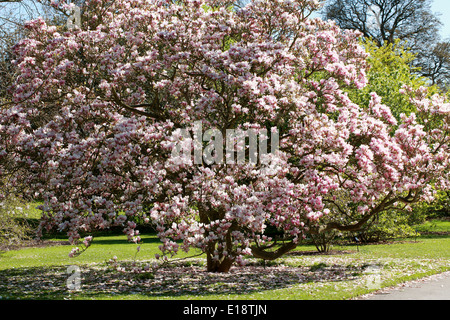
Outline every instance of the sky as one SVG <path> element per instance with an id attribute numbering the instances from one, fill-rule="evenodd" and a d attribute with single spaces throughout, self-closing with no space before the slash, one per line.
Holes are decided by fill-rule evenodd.
<path id="1" fill-rule="evenodd" d="M 439 18 L 443 24 L 441 28 L 441 37 L 444 39 L 450 38 L 450 0 L 433 0 L 432 6 L 432 10 L 434 13 L 438 13 L 440 14 Z"/>

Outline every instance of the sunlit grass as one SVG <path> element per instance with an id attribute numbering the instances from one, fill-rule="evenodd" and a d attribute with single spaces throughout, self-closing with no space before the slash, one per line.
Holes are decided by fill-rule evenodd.
<path id="1" fill-rule="evenodd" d="M 433 219 L 428 221 L 427 221 L 421 225 L 415 227 L 420 232 L 437 233 L 441 232 L 450 233 L 450 220 L 445 220 Z"/>
<path id="2" fill-rule="evenodd" d="M 142 234 L 142 244 L 129 243 L 125 235 L 102 234 L 95 237 L 90 247 L 78 257 L 70 259 L 68 255 L 73 246 L 60 244 L 64 239 L 59 238 L 47 239 L 58 244 L 53 246 L 25 248 L 0 253 L 0 296 L 4 299 L 148 299 L 193 299 L 246 300 L 257 299 L 270 300 L 349 299 L 378 289 L 368 286 L 367 266 L 376 265 L 380 267 L 379 276 L 379 288 L 393 285 L 409 280 L 450 270 L 450 236 L 443 234 L 438 235 L 428 234 L 415 238 L 403 239 L 383 244 L 358 246 L 354 245 L 337 246 L 333 248 L 338 253 L 333 255 L 305 255 L 295 254 L 287 255 L 274 262 L 267 262 L 265 269 L 262 261 L 255 259 L 248 260 L 256 271 L 243 273 L 236 267 L 229 276 L 215 278 L 205 273 L 204 255 L 192 260 L 186 260 L 181 267 L 165 269 L 166 276 L 160 277 L 157 270 L 144 274 L 121 273 L 110 268 L 107 261 L 115 256 L 119 262 L 134 261 L 141 265 L 156 263 L 155 254 L 159 253 L 160 240 L 153 234 Z M 83 271 L 83 285 L 87 288 L 77 292 L 71 292 L 64 286 L 68 276 L 66 270 L 69 265 L 79 265 Z M 419 227 L 423 231 L 439 229 L 439 232 L 447 232 L 450 228 L 448 222 L 435 221 Z M 305 245 L 297 247 L 296 252 L 310 251 L 315 252 L 314 246 Z M 194 250 L 188 254 L 182 252 L 175 258 L 183 258 L 200 253 Z M 273 278 L 273 288 L 269 289 L 266 282 Z M 156 283 L 160 283 L 163 290 L 154 290 Z M 48 287 L 39 283 L 39 281 L 49 281 Z"/>

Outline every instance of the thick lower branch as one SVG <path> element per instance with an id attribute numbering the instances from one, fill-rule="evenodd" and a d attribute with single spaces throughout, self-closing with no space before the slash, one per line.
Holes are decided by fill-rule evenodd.
<path id="1" fill-rule="evenodd" d="M 364 218 L 358 221 L 357 223 L 349 225 L 342 225 L 335 222 L 331 222 L 326 225 L 325 228 L 318 230 L 311 230 L 312 235 L 313 234 L 317 234 L 333 230 L 343 231 L 348 232 L 357 231 L 361 230 L 364 225 L 376 214 L 374 213 L 370 213 L 372 214 L 367 214 Z"/>
<path id="2" fill-rule="evenodd" d="M 377 214 L 382 212 L 386 210 L 399 201 L 402 201 L 401 198 L 395 198 L 391 199 L 393 192 L 392 194 L 392 190 L 383 200 L 377 207 L 373 208 L 370 213 L 366 213 L 362 219 L 355 223 L 350 225 L 343 225 L 335 222 L 331 222 L 322 227 L 309 230 L 311 234 L 318 234 L 323 232 L 327 232 L 332 230 L 336 230 L 346 232 L 358 231 L 362 229 L 365 224 L 373 217 Z"/>
<path id="3" fill-rule="evenodd" d="M 260 247 L 254 246 L 251 247 L 252 253 L 255 258 L 259 258 L 265 260 L 275 260 L 280 257 L 297 247 L 297 243 L 291 242 L 288 243 L 283 245 L 275 251 L 266 251 Z"/>

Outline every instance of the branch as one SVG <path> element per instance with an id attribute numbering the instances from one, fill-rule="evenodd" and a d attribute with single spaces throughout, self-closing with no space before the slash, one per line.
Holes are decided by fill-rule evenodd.
<path id="1" fill-rule="evenodd" d="M 194 255 L 181 258 L 173 259 L 169 261 L 169 260 L 163 262 L 163 265 L 170 265 L 168 264 L 173 263 L 186 260 L 189 259 L 195 258 L 201 256 L 205 254 L 206 253 L 202 252 L 201 253 Z"/>
<path id="2" fill-rule="evenodd" d="M 153 105 L 147 104 L 143 104 L 135 106 L 130 106 L 124 103 L 120 98 L 116 92 L 113 88 L 111 92 L 112 92 L 113 100 L 116 104 L 125 109 L 135 114 L 141 115 L 150 118 L 154 120 L 165 121 L 166 119 L 162 116 L 137 109 L 139 107 L 150 107 Z"/>
<path id="3" fill-rule="evenodd" d="M 259 258 L 265 260 L 275 260 L 290 251 L 296 248 L 298 243 L 290 242 L 286 244 L 283 244 L 280 248 L 275 251 L 272 252 L 264 251 L 264 249 L 254 246 L 251 247 L 252 253 L 255 258 Z"/>
<path id="4" fill-rule="evenodd" d="M 385 209 L 399 201 L 398 198 L 395 198 L 389 201 L 389 200 L 392 195 L 392 190 L 378 206 L 374 208 L 371 212 L 366 214 L 363 218 L 354 224 L 348 225 L 342 225 L 338 223 L 334 222 L 329 222 L 331 223 L 326 224 L 325 228 L 319 228 L 311 231 L 312 234 L 317 234 L 333 230 L 346 231 L 357 231 L 361 230 L 365 223 L 369 221 L 373 216 L 385 210 Z"/>
<path id="5" fill-rule="evenodd" d="M 348 225 L 342 225 L 335 222 L 328 223 L 324 229 L 316 230 L 311 230 L 311 234 L 317 234 L 333 230 L 346 231 L 346 232 L 353 231 L 357 231 L 361 230 L 365 223 L 371 219 L 376 213 L 375 209 L 373 212 L 364 216 L 361 220 L 354 224 Z"/>

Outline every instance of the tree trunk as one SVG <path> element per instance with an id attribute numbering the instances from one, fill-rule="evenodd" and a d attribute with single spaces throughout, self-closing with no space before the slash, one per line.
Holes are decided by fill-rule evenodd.
<path id="1" fill-rule="evenodd" d="M 234 261 L 234 260 L 228 257 L 226 257 L 220 260 L 213 260 L 211 256 L 207 253 L 207 272 L 216 273 L 228 273 Z"/>
<path id="2" fill-rule="evenodd" d="M 226 244 L 226 248 L 228 253 L 225 257 L 224 252 L 223 254 L 224 249 L 216 250 L 216 243 L 212 243 L 208 245 L 206 249 L 207 261 L 207 271 L 210 272 L 227 273 L 230 269 L 233 264 L 235 259 L 231 255 L 231 258 L 229 254 L 232 250 L 231 239 L 231 232 L 228 232 L 227 237 Z M 215 250 L 218 255 L 218 259 L 213 259 Z"/>
<path id="3" fill-rule="evenodd" d="M 220 249 L 217 248 L 217 242 L 212 242 L 206 245 L 205 251 L 207 258 L 207 272 L 218 273 L 227 273 L 231 268 L 235 260 L 232 254 L 233 250 L 231 232 L 235 229 L 231 228 L 227 232 L 224 246 Z M 220 219 L 224 217 L 224 212 L 218 212 L 210 209 L 206 207 L 199 207 L 200 218 L 200 222 L 208 224 L 212 221 Z M 219 258 L 214 259 L 215 251 Z M 228 252 L 225 256 L 224 251 Z"/>

